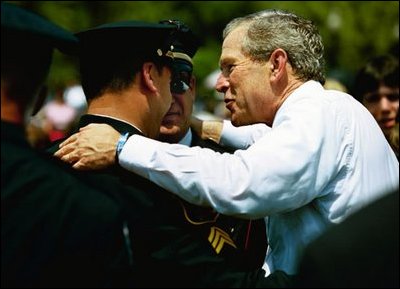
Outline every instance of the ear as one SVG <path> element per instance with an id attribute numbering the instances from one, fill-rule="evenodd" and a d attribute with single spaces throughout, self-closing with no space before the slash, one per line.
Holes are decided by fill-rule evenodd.
<path id="1" fill-rule="evenodd" d="M 150 62 L 146 62 L 142 65 L 141 76 L 142 74 L 143 83 L 146 88 L 152 92 L 156 92 L 157 90 L 157 88 L 154 83 L 154 78 L 153 76 L 154 70 L 158 70 L 157 69 L 154 63 Z"/>
<path id="2" fill-rule="evenodd" d="M 288 62 L 288 56 L 285 50 L 278 48 L 272 52 L 269 63 L 271 72 L 271 81 L 275 81 L 281 79 L 284 75 L 286 71 L 286 65 Z"/>

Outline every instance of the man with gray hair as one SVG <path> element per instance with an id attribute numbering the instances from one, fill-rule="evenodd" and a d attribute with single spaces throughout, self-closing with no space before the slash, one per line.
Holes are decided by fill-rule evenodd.
<path id="1" fill-rule="evenodd" d="M 223 93 L 226 106 L 230 111 L 232 124 L 238 126 L 260 123 L 266 124 L 265 131 L 252 138 L 247 149 L 237 151 L 233 154 L 221 154 L 203 149 L 162 143 L 139 136 L 131 136 L 123 147 L 119 146 L 118 161 L 122 167 L 145 177 L 193 203 L 212 207 L 221 213 L 250 218 L 266 217 L 269 246 L 264 266 L 268 274 L 279 269 L 291 274 L 296 274 L 299 261 L 307 245 L 333 225 L 341 222 L 356 211 L 382 196 L 398 188 L 399 184 L 399 163 L 372 115 L 357 101 L 351 96 L 342 92 L 324 89 L 323 56 L 323 44 L 317 29 L 310 21 L 288 12 L 273 10 L 268 10 L 232 20 L 225 29 L 220 60 L 221 73 L 215 88 Z M 90 167 L 100 168 L 110 165 L 101 160 L 111 159 L 120 135 L 106 126 L 97 126 L 75 135 L 63 143 L 56 155 L 79 169 Z M 111 136 L 108 141 L 94 138 L 99 130 Z M 228 132 L 223 125 L 221 141 L 226 139 Z M 249 135 L 254 136 L 253 132 L 250 128 Z"/>

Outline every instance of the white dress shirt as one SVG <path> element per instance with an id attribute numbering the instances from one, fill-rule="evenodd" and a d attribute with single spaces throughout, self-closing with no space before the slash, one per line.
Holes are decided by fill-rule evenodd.
<path id="1" fill-rule="evenodd" d="M 265 124 L 261 124 L 261 123 L 243 126 L 238 127 L 234 127 L 230 121 L 224 120 L 223 123 L 223 127 L 222 132 L 219 143 L 223 146 L 226 146 L 237 149 L 246 149 L 250 146 L 256 141 L 272 129 Z"/>
<path id="2" fill-rule="evenodd" d="M 125 145 L 119 157 L 121 166 L 145 177 L 194 204 L 211 206 L 221 213 L 249 218 L 268 217 L 267 227 L 269 239 L 269 246 L 264 266 L 267 273 L 280 269 L 290 274 L 296 273 L 297 266 L 305 246 L 321 234 L 332 224 L 340 222 L 357 210 L 381 196 L 398 188 L 399 184 L 399 162 L 375 120 L 365 107 L 351 96 L 342 92 L 326 90 L 316 81 L 307 81 L 289 96 L 278 110 L 271 129 L 267 129 L 248 149 L 237 151 L 233 154 L 221 154 L 210 150 L 197 147 L 190 148 L 177 144 L 170 145 L 136 135 L 131 137 Z"/>

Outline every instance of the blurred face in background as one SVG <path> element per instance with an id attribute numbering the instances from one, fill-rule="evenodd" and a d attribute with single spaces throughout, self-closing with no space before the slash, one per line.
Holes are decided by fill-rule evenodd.
<path id="1" fill-rule="evenodd" d="M 386 136 L 388 136 L 395 125 L 399 107 L 399 88 L 392 88 L 382 84 L 376 91 L 367 93 L 363 97 L 363 103 L 366 107 L 369 110 L 376 120 Z"/>
<path id="2" fill-rule="evenodd" d="M 195 91 L 196 82 L 195 78 L 192 74 L 192 67 L 187 65 L 180 65 L 175 71 L 175 81 L 177 81 L 179 87 L 176 89 L 171 88 L 172 98 L 172 103 L 168 111 L 164 117 L 161 124 L 159 139 L 166 142 L 173 143 L 177 143 L 185 136 L 190 126 L 190 121 L 193 110 L 193 106 L 195 99 L 196 89 Z"/>

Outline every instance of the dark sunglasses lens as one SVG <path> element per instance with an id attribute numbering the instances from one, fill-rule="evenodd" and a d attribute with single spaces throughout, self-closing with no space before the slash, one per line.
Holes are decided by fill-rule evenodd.
<path id="1" fill-rule="evenodd" d="M 191 66 L 179 64 L 175 64 L 172 68 L 172 74 L 171 87 L 170 89 L 172 93 L 182 94 L 183 93 L 187 91 L 190 87 L 191 74 L 192 72 Z"/>
<path id="2" fill-rule="evenodd" d="M 172 93 L 174 93 L 181 94 L 185 92 L 190 88 L 189 85 L 184 82 L 184 81 L 178 79 L 176 80 L 172 80 L 171 82 L 170 89 Z"/>

